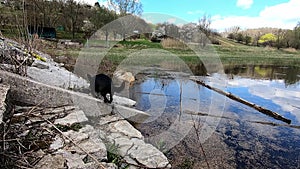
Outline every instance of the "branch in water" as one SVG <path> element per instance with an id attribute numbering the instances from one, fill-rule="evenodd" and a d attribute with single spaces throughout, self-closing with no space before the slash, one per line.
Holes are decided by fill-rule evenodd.
<path id="1" fill-rule="evenodd" d="M 232 94 L 228 92 L 220 90 L 221 89 L 215 88 L 206 84 L 203 81 L 191 78 L 191 80 L 209 89 L 214 91 L 231 99 L 239 102 L 255 109 L 260 112 L 264 114 L 272 117 L 278 120 L 280 120 L 286 123 L 290 124 L 291 122 L 291 120 L 284 117 L 277 113 L 270 110 L 257 105 L 253 103 L 247 101 Z"/>

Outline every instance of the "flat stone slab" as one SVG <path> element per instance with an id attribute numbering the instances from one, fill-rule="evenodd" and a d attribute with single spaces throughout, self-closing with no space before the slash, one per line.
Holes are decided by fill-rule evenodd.
<path id="1" fill-rule="evenodd" d="M 62 155 L 54 155 L 48 154 L 48 155 L 42 158 L 35 166 L 35 168 L 43 169 L 56 168 L 64 168 L 65 160 L 66 162 L 65 157 L 64 159 Z"/>
<path id="2" fill-rule="evenodd" d="M 122 97 L 115 95 L 113 97 L 113 103 L 117 103 L 116 104 L 125 106 L 132 107 L 136 104 L 136 101 L 123 97 Z"/>
<path id="3" fill-rule="evenodd" d="M 122 117 L 127 120 L 137 123 L 142 123 L 151 116 L 149 114 L 142 111 L 127 107 L 120 105 L 115 105 L 115 113 L 117 113 Z"/>
<path id="4" fill-rule="evenodd" d="M 63 67 L 59 66 L 59 64 L 55 62 L 49 57 L 44 54 L 39 54 L 41 55 L 46 58 L 47 58 L 46 62 L 40 61 L 41 60 L 34 59 L 32 66 L 27 68 L 27 75 L 32 79 L 42 83 L 67 89 L 70 88 L 74 89 L 87 88 L 89 87 L 89 83 L 84 79 L 71 72 L 67 70 Z"/>
<path id="5" fill-rule="evenodd" d="M 47 85 L 12 73 L 0 70 L 0 76 L 3 80 L 3 84 L 10 86 L 11 90 L 12 99 L 15 101 L 30 105 L 37 105 L 43 107 L 60 107 L 68 105 L 73 105 L 77 106 L 84 111 L 87 116 L 91 116 L 96 117 L 111 114 L 112 110 L 112 105 L 106 104 L 101 100 L 97 99 L 86 94 L 72 91 L 64 89 L 54 86 Z"/>
<path id="6" fill-rule="evenodd" d="M 106 104 L 101 100 L 93 97 L 87 94 L 72 91 L 61 88 L 54 86 L 47 85 L 12 73 L 0 70 L 0 76 L 3 80 L 3 84 L 10 85 L 10 87 L 12 98 L 15 101 L 23 103 L 30 105 L 36 105 L 44 107 L 60 107 L 68 105 L 72 105 L 77 106 L 84 112 L 87 117 L 97 117 L 109 115 L 111 114 L 113 110 L 112 106 L 115 105 L 115 108 L 120 115 L 125 118 L 131 121 L 136 122 L 142 122 L 149 117 L 149 114 L 135 109 L 123 106 L 121 105 L 133 106 L 136 102 L 128 99 L 116 96 L 116 103 L 112 104 Z M 118 103 L 123 104 L 118 106 Z"/>
<path id="7" fill-rule="evenodd" d="M 140 132 L 136 129 L 127 121 L 122 118 L 118 117 L 118 114 L 113 116 L 109 116 L 103 117 L 99 119 L 99 124 L 94 128 L 99 131 L 101 139 L 105 140 L 111 143 L 114 143 L 117 148 L 119 153 L 124 159 L 127 163 L 133 166 L 142 166 L 146 168 L 169 168 L 171 167 L 168 160 L 163 153 L 156 148 L 150 144 L 144 142 L 144 138 Z"/>
<path id="8" fill-rule="evenodd" d="M 85 113 L 81 110 L 75 110 L 73 111 L 65 117 L 64 118 L 56 119 L 54 123 L 55 124 L 66 125 L 70 125 L 76 123 L 80 123 L 89 121 L 88 120 L 88 119 L 85 115 Z"/>

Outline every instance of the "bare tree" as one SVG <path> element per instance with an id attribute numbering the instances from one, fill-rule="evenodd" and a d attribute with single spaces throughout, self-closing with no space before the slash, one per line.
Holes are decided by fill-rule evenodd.
<path id="1" fill-rule="evenodd" d="M 186 42 L 192 42 L 194 40 L 194 36 L 193 36 L 196 31 L 197 33 L 197 24 L 193 23 L 189 23 L 184 25 L 181 27 L 181 38 Z"/>
<path id="2" fill-rule="evenodd" d="M 91 15 L 90 20 L 96 27 L 98 29 L 102 27 L 106 24 L 118 18 L 115 12 L 110 10 L 107 8 L 100 6 L 97 5 L 92 12 L 92 17 Z"/>
<path id="3" fill-rule="evenodd" d="M 62 15 L 63 1 L 61 0 L 54 0 L 50 1 L 46 0 L 27 0 L 26 2 L 27 8 L 28 20 L 29 24 L 36 27 L 37 26 L 45 27 L 43 26 L 51 27 L 55 26 L 59 20 L 59 19 Z"/>
<path id="4" fill-rule="evenodd" d="M 156 28 L 157 30 L 161 30 L 162 31 L 164 35 L 175 38 L 179 38 L 180 34 L 179 35 L 179 30 L 178 26 L 177 26 L 174 24 L 166 22 L 165 22 L 161 24 L 158 24 Z"/>
<path id="5" fill-rule="evenodd" d="M 203 17 L 199 19 L 198 25 L 198 29 L 200 33 L 200 42 L 198 43 L 202 44 L 203 47 L 205 47 L 209 40 L 209 37 L 211 33 L 210 24 L 211 26 L 211 17 L 205 14 L 205 15 L 201 16 Z"/>
<path id="6" fill-rule="evenodd" d="M 300 49 L 300 22 L 298 22 L 298 23 L 294 29 L 293 31 L 294 33 L 293 43 L 292 44 L 294 48 L 299 49 Z"/>
<path id="7" fill-rule="evenodd" d="M 63 11 L 65 22 L 65 24 L 67 24 L 72 33 L 72 37 L 74 40 L 75 36 L 75 31 L 76 33 L 78 26 L 79 28 L 79 24 L 83 24 L 84 23 L 80 23 L 78 19 L 79 18 L 80 10 L 81 7 L 79 3 L 78 3 L 74 0 L 67 0 L 65 5 L 66 5 Z"/>
<path id="8" fill-rule="evenodd" d="M 115 25 L 113 29 L 115 31 L 119 34 L 121 34 L 124 41 L 126 40 L 126 37 L 129 37 L 135 34 L 134 32 L 143 33 L 147 33 L 151 32 L 151 29 L 149 25 L 142 19 L 136 16 L 132 15 L 128 15 L 123 17 L 122 17 L 115 21 L 114 24 Z"/>
<path id="9" fill-rule="evenodd" d="M 142 5 L 140 1 L 138 0 L 108 0 L 110 7 L 120 14 L 120 16 L 124 16 L 128 14 L 132 14 L 139 15 L 141 14 L 143 10 L 142 9 Z"/>

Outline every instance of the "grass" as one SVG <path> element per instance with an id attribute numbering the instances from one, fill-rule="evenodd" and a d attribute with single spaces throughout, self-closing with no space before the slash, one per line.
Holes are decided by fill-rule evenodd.
<path id="1" fill-rule="evenodd" d="M 101 64 L 104 65 L 100 71 L 110 73 L 123 62 L 123 64 L 145 66 L 167 66 L 169 68 L 173 68 L 182 61 L 191 68 L 197 69 L 203 60 L 209 62 L 219 58 L 224 66 L 229 65 L 263 65 L 286 66 L 300 66 L 300 51 L 288 49 L 282 49 L 278 50 L 274 48 L 248 46 L 223 39 L 231 45 L 226 44 L 224 45 L 210 45 L 210 47 L 205 49 L 198 49 L 199 56 L 191 49 L 185 47 L 181 50 L 176 43 L 174 48 L 169 46 L 174 42 L 168 42 L 168 47 L 165 49 L 161 43 L 154 43 L 143 39 L 132 41 L 120 41 L 110 49 L 102 47 L 106 45 L 105 41 L 89 41 L 90 48 L 78 49 L 62 49 L 48 48 L 43 51 L 45 51 L 52 56 L 66 56 L 75 60 L 78 56 L 89 56 L 92 54 L 97 56 L 102 50 L 108 50 Z M 200 47 L 193 43 L 192 48 L 198 48 Z M 114 41 L 109 44 L 112 45 Z"/>
<path id="2" fill-rule="evenodd" d="M 63 31 L 56 31 L 56 35 L 57 39 L 72 39 L 73 37 L 72 33 L 71 32 Z M 81 42 L 85 42 L 85 39 L 82 37 L 84 37 L 84 33 L 75 33 L 74 35 L 74 39 L 75 39 Z"/>
<path id="3" fill-rule="evenodd" d="M 128 48 L 133 49 L 138 49 L 153 48 L 161 49 L 162 47 L 160 43 L 154 43 L 150 41 L 143 39 L 139 40 L 131 41 L 121 41 L 118 43 L 124 46 L 124 47 L 128 49 Z"/>
<path id="4" fill-rule="evenodd" d="M 299 51 L 291 52 L 283 50 L 279 50 L 272 48 L 257 47 L 241 45 L 239 46 L 225 46 L 227 47 L 221 46 L 215 46 L 215 48 L 223 64 L 227 64 L 231 65 L 231 64 L 258 65 L 277 65 L 292 66 L 296 66 L 300 64 L 300 53 Z"/>
<path id="5" fill-rule="evenodd" d="M 278 50 L 274 48 L 270 48 L 249 46 L 239 44 L 231 46 L 225 45 L 212 45 L 214 51 L 208 50 L 201 50 L 199 58 L 192 50 L 183 49 L 183 50 L 177 48 L 165 49 L 159 44 L 155 43 L 151 44 L 151 42 L 141 40 L 137 42 L 133 41 L 120 42 L 126 44 L 124 48 L 120 49 L 119 48 L 113 49 L 109 52 L 108 57 L 113 63 L 117 64 L 124 59 L 131 53 L 135 52 L 141 49 L 131 48 L 137 44 L 141 46 L 147 46 L 147 48 L 152 48 L 165 50 L 177 56 L 181 59 L 188 64 L 194 64 L 199 62 L 199 59 L 208 58 L 212 55 L 220 57 L 222 63 L 226 65 L 237 64 L 252 65 L 250 64 L 269 65 L 274 65 L 295 66 L 300 65 L 300 51 L 298 51 Z"/>
<path id="6" fill-rule="evenodd" d="M 107 152 L 107 162 L 112 163 L 114 163 L 117 167 L 121 169 L 125 169 L 129 167 L 129 165 L 125 163 L 124 162 L 124 161 L 121 155 L 119 155 L 119 145 L 117 145 L 114 143 L 108 143 L 106 144 Z"/>

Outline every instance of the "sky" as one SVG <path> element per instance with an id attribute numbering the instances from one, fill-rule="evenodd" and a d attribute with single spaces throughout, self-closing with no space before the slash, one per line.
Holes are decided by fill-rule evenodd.
<path id="1" fill-rule="evenodd" d="M 171 22 L 178 23 L 177 21 L 181 19 L 187 23 L 192 22 L 197 23 L 199 19 L 204 15 L 210 16 L 212 21 L 211 28 L 219 31 L 223 31 L 228 28 L 235 26 L 239 26 L 243 29 L 253 28 L 270 27 L 288 29 L 293 29 L 300 20 L 300 0 L 139 0 L 143 6 L 143 12 L 145 20 L 152 23 L 159 22 L 155 19 L 160 18 L 166 21 Z M 97 0 L 77 0 L 79 1 L 83 1 L 87 3 L 94 4 Z M 102 4 L 106 4 L 104 0 L 98 0 Z"/>

